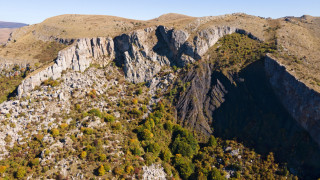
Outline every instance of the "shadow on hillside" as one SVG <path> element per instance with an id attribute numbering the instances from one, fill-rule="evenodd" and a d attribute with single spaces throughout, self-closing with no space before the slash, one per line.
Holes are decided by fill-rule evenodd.
<path id="1" fill-rule="evenodd" d="M 252 148 L 259 154 L 266 155 L 270 152 L 274 153 L 276 161 L 280 163 L 287 163 L 291 173 L 296 174 L 303 179 L 315 179 L 320 177 L 320 150 L 317 144 L 313 141 L 309 135 L 286 111 L 278 100 L 269 84 L 263 68 L 263 60 L 254 62 L 240 72 L 239 77 L 245 79 L 236 86 L 231 85 L 227 78 L 218 78 L 222 83 L 229 86 L 225 102 L 217 109 L 213 113 L 213 126 L 215 135 L 224 139 L 235 139 L 244 143 L 247 147 Z"/>

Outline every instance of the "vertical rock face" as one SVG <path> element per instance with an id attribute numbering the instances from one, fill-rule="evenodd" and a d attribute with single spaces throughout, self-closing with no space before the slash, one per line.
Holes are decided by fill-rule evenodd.
<path id="1" fill-rule="evenodd" d="M 212 67 L 208 64 L 202 64 L 198 66 L 201 68 L 194 68 L 188 71 L 186 75 L 182 79 L 183 84 L 189 84 L 186 88 L 184 93 L 179 97 L 176 105 L 178 121 L 185 126 L 192 127 L 199 132 L 208 135 L 212 134 L 211 126 L 210 125 L 212 122 L 212 114 L 225 100 L 224 98 L 227 93 L 226 86 L 229 81 L 226 77 L 219 73 L 212 71 Z M 223 81 L 224 83 L 220 82 Z"/>
<path id="2" fill-rule="evenodd" d="M 270 83 L 276 94 L 283 105 L 289 113 L 300 125 L 306 129 L 314 140 L 320 145 L 320 98 L 320 94 L 306 86 L 306 85 L 298 80 L 286 70 L 285 66 L 281 65 L 278 61 L 269 56 L 266 56 L 265 61 L 265 69 L 267 74 L 269 78 Z"/>
<path id="3" fill-rule="evenodd" d="M 41 70 L 26 78 L 18 88 L 18 94 L 20 97 L 23 93 L 31 90 L 36 86 L 40 85 L 42 81 L 51 78 L 56 79 L 60 77 L 63 70 L 70 69 L 77 71 L 84 71 L 93 62 L 103 65 L 113 60 L 120 66 L 122 66 L 127 80 L 134 83 L 146 82 L 151 80 L 161 69 L 164 66 L 171 66 L 175 65 L 181 67 L 200 59 L 202 55 L 222 37 L 235 32 L 249 34 L 243 30 L 232 27 L 213 27 L 202 30 L 191 40 L 187 31 L 170 29 L 163 26 L 157 26 L 135 31 L 128 34 L 123 34 L 112 39 L 104 37 L 96 38 L 85 38 L 76 40 L 70 47 L 59 52 L 58 57 L 52 65 Z"/>
<path id="4" fill-rule="evenodd" d="M 58 56 L 54 63 L 44 69 L 35 72 L 24 80 L 18 88 L 18 95 L 21 96 L 24 92 L 28 92 L 32 90 L 36 86 L 40 85 L 42 81 L 49 79 L 49 78 L 56 79 L 60 78 L 63 70 L 71 69 L 77 71 L 83 71 L 90 66 L 92 62 L 96 61 L 100 63 L 106 63 L 108 59 L 112 59 L 114 48 L 113 42 L 111 38 L 83 38 L 85 39 L 80 39 L 73 45 L 59 52 Z"/>

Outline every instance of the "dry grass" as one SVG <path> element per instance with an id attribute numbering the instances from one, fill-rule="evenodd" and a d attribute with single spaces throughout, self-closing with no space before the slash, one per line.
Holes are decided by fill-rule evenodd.
<path id="1" fill-rule="evenodd" d="M 6 42 L 10 36 L 10 33 L 14 31 L 16 29 L 14 28 L 0 28 L 0 44 L 2 44 Z"/>

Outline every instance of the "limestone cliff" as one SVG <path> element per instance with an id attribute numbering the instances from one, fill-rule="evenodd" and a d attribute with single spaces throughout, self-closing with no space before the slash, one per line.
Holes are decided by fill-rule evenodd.
<path id="1" fill-rule="evenodd" d="M 58 56 L 53 64 L 43 69 L 37 70 L 27 77 L 25 79 L 18 88 L 18 95 L 21 96 L 24 92 L 28 92 L 36 86 L 40 85 L 42 81 L 49 79 L 49 78 L 56 79 L 60 78 L 62 71 L 69 69 L 82 72 L 89 67 L 92 62 L 96 61 L 100 63 L 107 63 L 109 58 L 110 60 L 113 55 L 113 47 L 114 47 L 112 39 L 108 38 L 94 38 L 90 39 L 85 37 L 84 39 L 80 39 L 73 45 L 59 52 Z"/>
<path id="2" fill-rule="evenodd" d="M 188 32 L 181 30 L 176 30 L 162 26 L 157 26 L 135 31 L 128 34 L 123 34 L 114 38 L 114 39 L 105 37 L 95 38 L 85 38 L 76 40 L 71 46 L 59 52 L 58 56 L 52 65 L 33 73 L 22 82 L 18 89 L 18 94 L 20 97 L 23 93 L 31 90 L 36 86 L 40 85 L 42 81 L 51 78 L 56 79 L 60 77 L 63 70 L 70 69 L 77 71 L 84 71 L 94 61 L 100 64 L 104 64 L 113 60 L 120 66 L 122 66 L 127 80 L 134 83 L 146 82 L 152 79 L 160 70 L 164 66 L 171 66 L 175 65 L 180 67 L 200 59 L 202 55 L 222 37 L 227 34 L 230 34 L 235 32 L 246 33 L 245 31 L 232 27 L 213 27 L 205 29 L 199 32 L 192 40 L 188 40 L 189 36 Z"/>

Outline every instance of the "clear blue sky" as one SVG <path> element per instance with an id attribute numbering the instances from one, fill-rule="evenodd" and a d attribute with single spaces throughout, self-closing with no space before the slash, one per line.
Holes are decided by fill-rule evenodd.
<path id="1" fill-rule="evenodd" d="M 64 14 L 90 14 L 113 15 L 128 18 L 145 20 L 155 18 L 162 14 L 173 12 L 199 17 L 202 16 L 219 15 L 237 12 L 243 12 L 249 14 L 258 16 L 275 18 L 287 16 L 300 16 L 306 14 L 316 16 L 320 16 L 320 0 L 266 0 L 264 1 L 254 0 L 174 0 L 0 0 L 0 21 L 5 21 L 22 22 L 30 24 L 38 23 L 49 17 Z"/>

